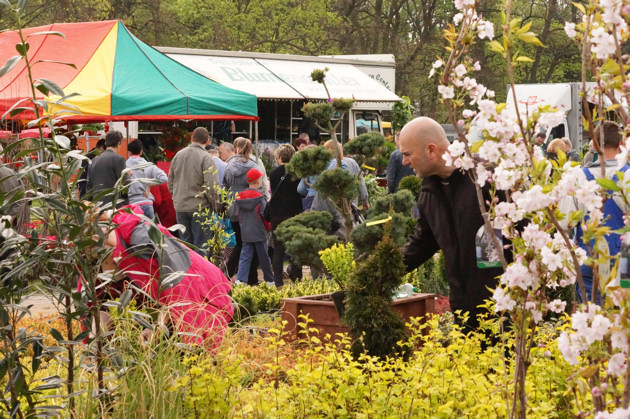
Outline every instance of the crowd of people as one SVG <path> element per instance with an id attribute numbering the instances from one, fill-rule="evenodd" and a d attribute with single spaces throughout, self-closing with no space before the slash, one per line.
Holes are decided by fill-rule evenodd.
<path id="1" fill-rule="evenodd" d="M 305 211 L 330 211 L 343 235 L 342 215 L 312 187 L 317 178 L 295 179 L 286 172 L 286 165 L 298 150 L 316 146 L 302 135 L 296 142 L 297 150 L 291 144 L 282 144 L 274 150 L 276 167 L 268 173 L 261 159 L 254 155 L 252 141 L 243 137 L 213 147 L 207 129 L 199 127 L 192 133 L 190 145 L 179 151 L 168 166 L 160 168 L 142 157 L 142 144 L 138 139 L 128 144 L 129 159 L 125 160 L 119 153 L 122 137 L 119 132 L 110 132 L 96 145 L 104 151 L 90 153 L 91 162 L 79 183 L 80 194 L 90 196 L 101 205 L 110 204 L 117 208 L 131 204 L 148 219 L 157 218 L 166 228 L 175 223 L 184 226 L 179 237 L 207 261 L 210 256 L 205 245 L 210 237 L 201 215 L 206 208 L 209 215 L 221 209 L 220 188 L 231 198 L 227 212 L 236 242 L 226 261 L 227 277 L 251 286 L 259 284 L 258 268 L 262 270 L 263 281 L 281 288 L 287 278 L 294 281 L 302 278 L 302 266 L 293 263 L 275 232 L 281 223 Z M 476 327 L 479 307 L 496 286 L 501 269 L 496 267 L 481 268 L 476 264 L 475 239 L 483 221 L 474 184 L 467 174 L 447 164 L 443 157 L 450 144 L 441 125 L 429 118 L 420 117 L 409 122 L 396 137 L 397 150 L 391 154 L 387 170 L 388 192 L 395 193 L 402 178 L 413 174 L 423 180 L 422 191 L 416 211 L 417 225 L 403 250 L 405 264 L 408 271 L 415 269 L 440 250 L 444 253 L 446 278 L 450 287 L 451 309 L 470 313 L 467 327 Z M 616 181 L 617 171 L 624 171 L 615 158 L 624 144 L 620 126 L 606 120 L 594 131 L 604 139 L 602 148 L 605 171 L 601 171 L 601 161 L 588 152 L 583 160 L 583 182 L 604 176 Z M 561 137 L 545 143 L 543 134 L 534 139 L 548 160 L 558 160 L 560 151 L 571 161 L 580 161 L 569 140 Z M 361 169 L 354 159 L 344 156 L 340 148 L 341 168 L 359 177 L 358 205 L 368 209 L 368 195 Z M 611 198 L 603 209 L 611 228 L 622 221 L 625 204 Z M 562 204 L 565 213 L 582 208 L 575 198 L 569 196 Z M 590 299 L 592 291 L 592 271 L 583 266 L 582 273 Z M 609 244 L 611 254 L 619 253 L 618 238 L 610 236 Z M 129 191 L 119 196 L 111 193 L 111 188 L 122 183 Z M 337 159 L 333 157 L 325 170 L 337 168 Z M 334 152 L 334 143 L 328 140 L 323 146 Z M 504 254 L 507 261 L 511 259 L 508 242 Z M 485 186 L 481 192 L 490 200 L 489 192 Z M 164 209 L 171 204 L 174 217 Z"/>

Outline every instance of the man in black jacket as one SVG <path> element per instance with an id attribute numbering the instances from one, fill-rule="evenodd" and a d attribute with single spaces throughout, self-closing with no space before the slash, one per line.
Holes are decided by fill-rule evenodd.
<path id="1" fill-rule="evenodd" d="M 409 164 L 423 181 L 420 198 L 418 202 L 419 216 L 417 227 L 404 249 L 404 260 L 408 271 L 415 269 L 435 254 L 438 250 L 442 250 L 444 257 L 446 277 L 450 287 L 449 301 L 453 311 L 459 310 L 471 313 L 466 328 L 475 329 L 478 325 L 477 315 L 483 311 L 476 307 L 491 297 L 491 292 L 498 284 L 497 276 L 502 274 L 502 268 L 478 268 L 475 250 L 475 239 L 477 231 L 484 224 L 476 195 L 476 187 L 468 174 L 446 164 L 442 157 L 448 150 L 449 143 L 442 127 L 431 118 L 421 117 L 413 120 L 404 127 L 400 135 L 400 149 L 403 156 L 403 164 Z M 456 317 L 456 321 L 462 325 L 461 318 Z M 485 200 L 490 197 L 484 191 Z"/>
<path id="2" fill-rule="evenodd" d="M 93 160 L 88 171 L 87 191 L 93 193 L 97 193 L 102 190 L 113 188 L 122 175 L 122 171 L 126 169 L 126 161 L 124 157 L 118 154 L 122 140 L 122 134 L 117 131 L 112 131 L 106 134 L 105 140 L 106 150 Z M 113 202 L 113 195 L 112 193 L 98 199 L 100 206 Z M 118 197 L 116 205 L 119 208 L 128 203 L 126 193 Z"/>

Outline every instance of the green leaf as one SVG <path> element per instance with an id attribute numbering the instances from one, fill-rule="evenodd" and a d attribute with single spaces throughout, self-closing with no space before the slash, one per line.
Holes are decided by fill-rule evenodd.
<path id="1" fill-rule="evenodd" d="M 518 30 L 518 33 L 524 33 L 528 32 L 532 25 L 532 23 L 531 21 L 527 23 Z"/>
<path id="2" fill-rule="evenodd" d="M 49 89 L 45 86 L 41 84 L 40 84 L 36 86 L 36 89 L 45 95 L 48 96 L 50 93 Z"/>
<path id="3" fill-rule="evenodd" d="M 27 0 L 19 0 L 18 3 L 18 14 L 22 14 L 26 6 Z"/>
<path id="4" fill-rule="evenodd" d="M 0 77 L 4 76 L 6 74 L 13 69 L 18 62 L 22 59 L 22 55 L 18 55 L 10 58 L 0 69 Z"/>
<path id="5" fill-rule="evenodd" d="M 25 44 L 19 43 L 21 44 L 16 44 L 16 49 L 21 56 L 26 56 L 30 46 L 28 43 L 23 43 Z"/>
<path id="6" fill-rule="evenodd" d="M 520 56 L 516 58 L 516 61 L 523 62 L 534 62 L 534 60 L 526 56 Z"/>
<path id="7" fill-rule="evenodd" d="M 118 313 L 121 314 L 123 310 L 129 303 L 132 297 L 132 293 L 131 289 L 126 289 L 120 296 L 119 300 L 120 306 L 116 309 L 118 309 Z"/>
<path id="8" fill-rule="evenodd" d="M 54 339 L 55 338 L 57 341 L 61 341 L 65 339 L 63 337 L 61 334 L 57 329 L 53 328 L 51 328 L 50 331 L 50 333 Z"/>
<path id="9" fill-rule="evenodd" d="M 596 179 L 596 181 L 602 188 L 607 190 L 611 190 L 614 192 L 618 192 L 620 191 L 620 187 L 612 180 L 607 178 L 603 179 Z"/>
<path id="10" fill-rule="evenodd" d="M 55 83 L 49 80 L 45 79 L 38 79 L 37 82 L 41 83 L 41 85 L 45 86 L 48 90 L 55 94 L 55 95 L 62 96 L 64 95 L 63 89 L 60 87 Z"/>

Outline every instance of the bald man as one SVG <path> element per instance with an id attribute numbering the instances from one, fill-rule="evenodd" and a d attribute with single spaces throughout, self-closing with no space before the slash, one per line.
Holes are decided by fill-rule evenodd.
<path id="1" fill-rule="evenodd" d="M 412 166 L 417 176 L 423 179 L 421 194 L 418 203 L 419 217 L 415 232 L 409 239 L 404 249 L 404 259 L 408 272 L 416 268 L 434 255 L 438 250 L 442 250 L 444 255 L 446 278 L 450 287 L 449 301 L 453 311 L 459 310 L 470 313 L 470 317 L 465 326 L 469 329 L 476 329 L 478 325 L 477 315 L 484 311 L 476 307 L 492 296 L 487 287 L 494 289 L 498 283 L 496 277 L 502 273 L 502 268 L 478 268 L 476 263 L 475 240 L 477 230 L 484 224 L 478 204 L 475 186 L 469 176 L 452 166 L 448 166 L 442 157 L 447 151 L 449 143 L 441 125 L 429 118 L 421 117 L 410 121 L 400 132 L 400 150 L 403 156 L 403 164 Z M 463 319 L 456 315 L 456 322 L 461 325 Z M 484 196 L 487 201 L 491 198 L 484 189 Z"/>

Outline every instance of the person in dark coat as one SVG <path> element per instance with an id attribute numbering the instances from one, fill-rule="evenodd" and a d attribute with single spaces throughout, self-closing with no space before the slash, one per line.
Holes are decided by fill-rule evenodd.
<path id="1" fill-rule="evenodd" d="M 442 127 L 431 118 L 421 117 L 413 120 L 404 127 L 400 135 L 400 149 L 403 156 L 403 164 L 409 164 L 423 181 L 420 198 L 418 202 L 419 218 L 415 231 L 406 244 L 403 251 L 406 268 L 409 272 L 421 265 L 439 250 L 443 251 L 446 277 L 450 287 L 449 301 L 452 309 L 470 313 L 470 317 L 465 326 L 470 329 L 475 329 L 478 325 L 477 315 L 484 311 L 477 307 L 492 296 L 492 291 L 498 284 L 497 276 L 503 273 L 501 268 L 481 268 L 477 267 L 475 239 L 477 231 L 484 224 L 477 198 L 475 185 L 468 174 L 446 164 L 442 157 L 450 144 Z M 456 315 L 456 322 L 462 325 L 462 318 Z M 484 189 L 485 200 L 491 199 Z"/>
<path id="2" fill-rule="evenodd" d="M 397 148 L 391 153 L 388 164 L 386 173 L 388 193 L 394 193 L 398 190 L 398 186 L 401 180 L 405 177 L 415 175 L 413 170 L 410 166 L 402 164 L 403 157 L 399 149 L 399 134 L 397 133 L 395 137 L 395 141 Z"/>
<path id="3" fill-rule="evenodd" d="M 112 131 L 106 134 L 105 143 L 107 149 L 99 156 L 95 157 L 90 166 L 88 172 L 87 189 L 88 193 L 97 193 L 103 190 L 114 188 L 115 185 L 121 177 L 123 172 L 126 168 L 126 161 L 124 157 L 118 154 L 122 140 L 122 134 L 117 131 Z M 112 203 L 113 199 L 113 194 L 111 193 L 101 197 L 98 201 L 100 205 Z M 116 204 L 117 208 L 121 207 L 128 204 L 127 195 L 124 194 L 118 197 Z M 127 178 L 125 183 L 129 183 Z"/>
<path id="4" fill-rule="evenodd" d="M 83 170 L 80 176 L 80 180 L 77 182 L 78 186 L 79 196 L 80 198 L 84 196 L 87 191 L 87 181 L 89 166 L 92 160 L 106 150 L 105 140 L 104 138 L 98 140 L 95 147 L 86 154 L 89 160 L 82 160 L 81 165 Z"/>
<path id="5" fill-rule="evenodd" d="M 273 246 L 274 250 L 272 262 L 275 286 L 280 287 L 284 285 L 283 272 L 283 267 L 285 255 L 285 248 L 283 243 L 276 238 L 275 231 L 279 224 L 286 220 L 295 216 L 302 212 L 302 197 L 297 191 L 300 180 L 294 179 L 286 173 L 285 164 L 289 162 L 291 158 L 297 151 L 290 144 L 282 144 L 273 152 L 278 166 L 271 171 L 269 176 L 272 195 L 269 204 L 269 215 L 272 231 Z M 289 278 L 294 281 L 301 277 L 301 266 L 291 263 L 288 269 Z"/>

